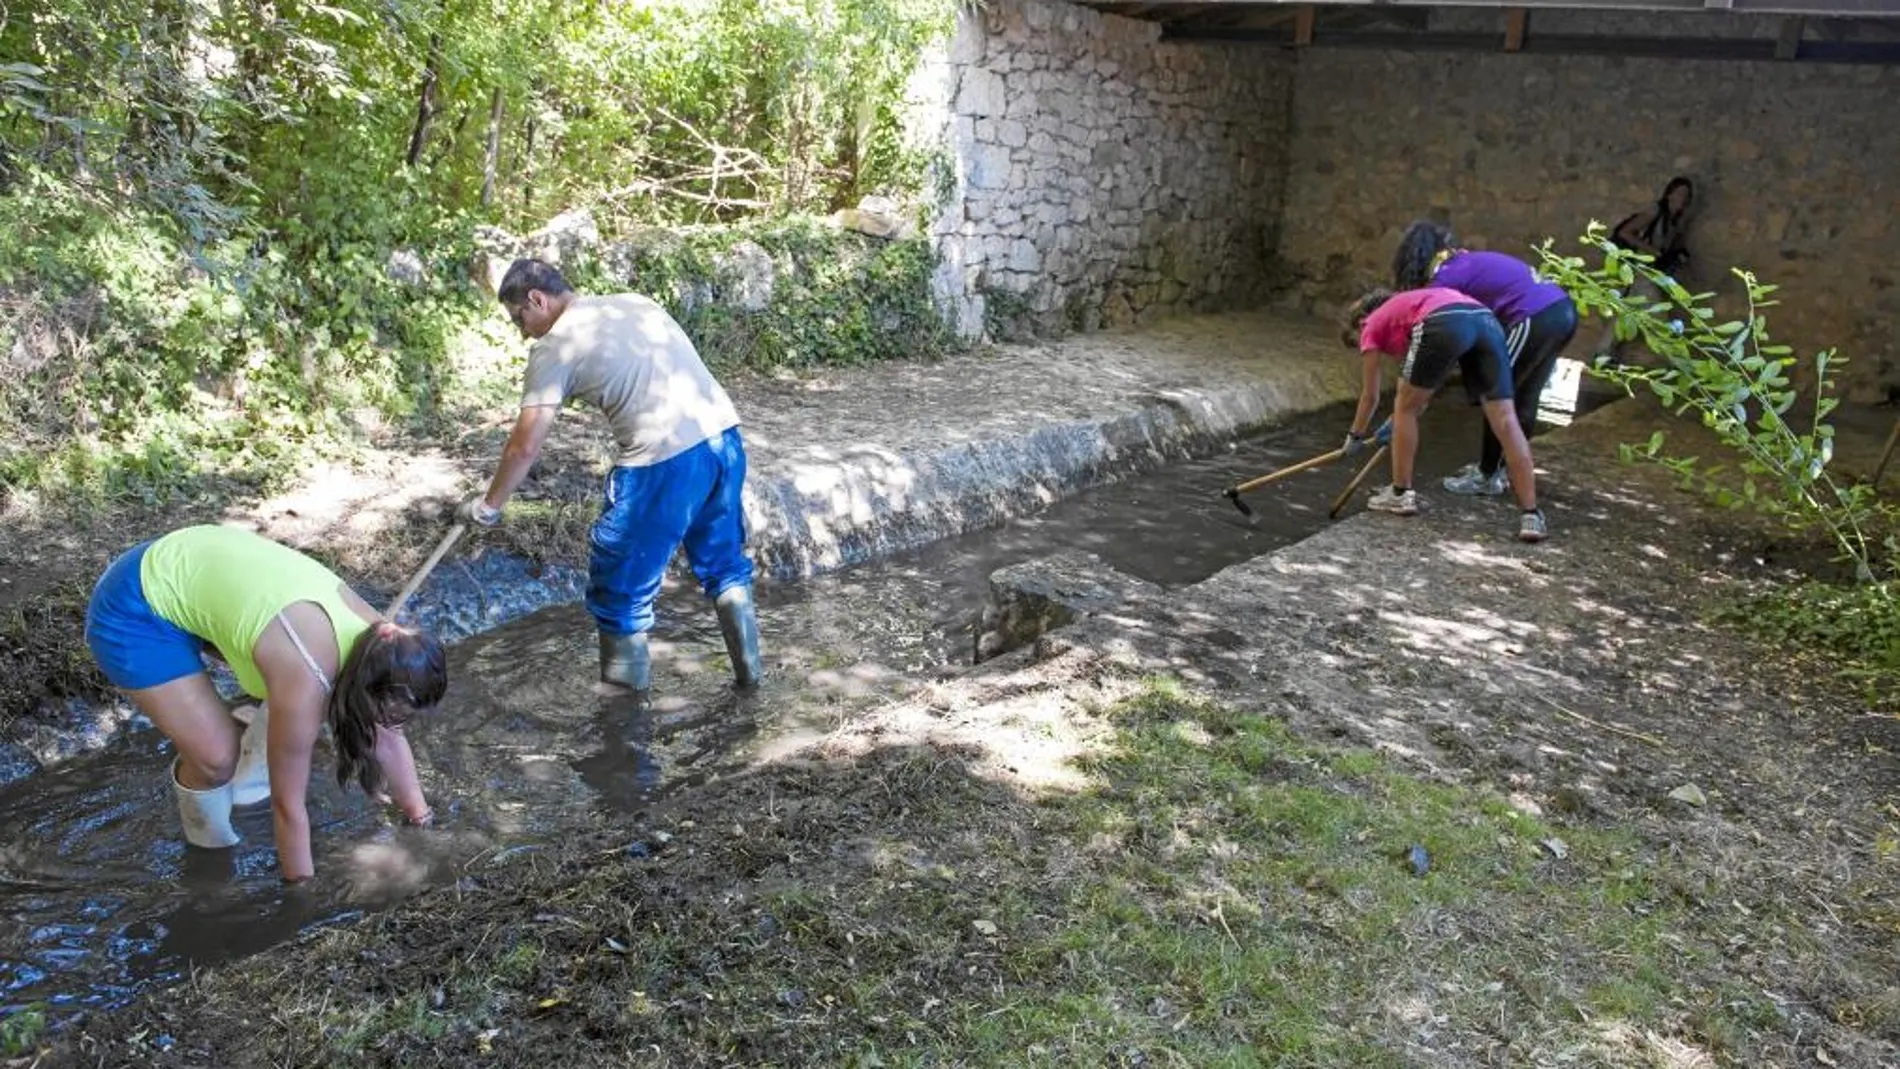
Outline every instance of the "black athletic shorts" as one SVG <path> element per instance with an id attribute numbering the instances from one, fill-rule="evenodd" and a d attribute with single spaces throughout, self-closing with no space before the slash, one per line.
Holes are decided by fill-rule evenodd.
<path id="1" fill-rule="evenodd" d="M 1435 391 L 1446 383 L 1454 366 L 1459 367 L 1465 388 L 1473 403 L 1513 399 L 1510 353 L 1503 328 L 1490 310 L 1478 304 L 1455 304 L 1441 307 L 1420 320 L 1412 330 L 1408 351 L 1401 365 L 1401 378 L 1418 388 Z"/>

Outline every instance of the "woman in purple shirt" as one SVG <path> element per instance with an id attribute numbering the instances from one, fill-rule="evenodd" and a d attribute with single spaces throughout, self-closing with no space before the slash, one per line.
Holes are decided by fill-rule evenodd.
<path id="1" fill-rule="evenodd" d="M 1561 353 L 1579 328 L 1577 309 L 1563 288 L 1542 281 L 1525 262 L 1501 253 L 1460 249 L 1449 228 L 1423 220 L 1408 227 L 1394 259 L 1395 283 L 1400 290 L 1430 285 L 1457 289 L 1492 310 L 1506 331 L 1518 421 L 1527 436 L 1534 430 L 1539 400 Z M 1487 421 L 1484 428 L 1479 462 L 1444 480 L 1445 490 L 1457 494 L 1503 495 L 1508 487 L 1503 447 Z"/>

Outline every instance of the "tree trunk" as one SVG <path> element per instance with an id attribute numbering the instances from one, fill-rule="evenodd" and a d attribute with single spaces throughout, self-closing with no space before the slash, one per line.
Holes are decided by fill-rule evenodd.
<path id="1" fill-rule="evenodd" d="M 439 33 L 433 33 L 430 39 L 427 64 L 421 86 L 416 120 L 406 156 L 407 167 L 414 168 L 418 165 L 425 144 L 430 123 L 437 110 L 436 97 L 441 61 L 441 43 Z"/>
<path id="2" fill-rule="evenodd" d="M 504 107 L 503 91 L 498 85 L 492 93 L 484 162 L 481 204 L 485 207 L 492 205 L 496 185 L 500 138 Z"/>
<path id="3" fill-rule="evenodd" d="M 534 158 L 534 151 L 537 128 L 536 116 L 531 111 L 526 124 L 524 148 L 522 158 L 522 175 L 523 181 L 521 206 L 524 216 L 528 213 L 533 196 L 535 175 Z"/>
<path id="4" fill-rule="evenodd" d="M 275 5 L 267 0 L 228 0 L 223 9 L 224 18 L 236 29 L 231 35 L 236 54 L 236 95 L 241 99 L 259 102 L 272 101 L 275 95 L 271 86 L 271 74 L 284 66 L 284 42 Z M 258 159 L 262 155 L 267 125 L 252 114 L 236 120 L 226 132 L 225 142 L 230 146 L 234 157 L 247 160 Z"/>

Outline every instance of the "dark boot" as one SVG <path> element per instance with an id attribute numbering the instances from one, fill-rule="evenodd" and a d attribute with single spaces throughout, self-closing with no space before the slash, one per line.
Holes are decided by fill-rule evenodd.
<path id="1" fill-rule="evenodd" d="M 602 631 L 599 633 L 600 675 L 602 682 L 625 687 L 643 700 L 651 693 L 651 669 L 648 639 L 646 633 L 618 634 Z"/>
<path id="2" fill-rule="evenodd" d="M 763 678 L 763 669 L 759 649 L 760 638 L 751 586 L 743 585 L 729 588 L 718 596 L 715 605 L 720 627 L 733 668 L 736 685 L 744 690 L 757 687 Z"/>

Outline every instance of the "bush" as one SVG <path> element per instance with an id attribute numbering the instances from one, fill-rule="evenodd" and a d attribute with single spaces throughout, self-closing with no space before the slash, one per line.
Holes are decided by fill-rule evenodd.
<path id="1" fill-rule="evenodd" d="M 1653 267 L 1649 257 L 1620 249 L 1593 223 L 1583 242 L 1604 255 L 1601 268 L 1589 268 L 1582 257 L 1556 255 L 1547 241 L 1540 251 L 1546 273 L 1568 291 L 1582 310 L 1613 317 L 1619 339 L 1640 341 L 1662 361 L 1659 366 L 1635 366 L 1602 357 L 1591 372 L 1630 391 L 1645 390 L 1677 415 L 1694 413 L 1735 458 L 1739 482 L 1718 464 L 1668 453 L 1665 432 L 1657 431 L 1647 442 L 1620 446 L 1623 458 L 1661 464 L 1726 508 L 1752 507 L 1797 533 L 1821 533 L 1856 576 L 1852 587 L 1804 581 L 1748 603 L 1730 618 L 1797 651 L 1820 648 L 1877 676 L 1900 672 L 1900 612 L 1891 583 L 1875 579 L 1894 575 L 1897 556 L 1891 511 L 1876 500 L 1872 487 L 1834 478 L 1834 429 L 1827 419 L 1839 405 L 1832 373 L 1846 362 L 1831 349 L 1813 354 L 1811 395 L 1804 399 L 1791 383 L 1800 362 L 1792 347 L 1770 340 L 1765 309 L 1775 305 L 1775 288 L 1736 268 L 1747 306 L 1741 318 L 1719 322 L 1709 293 L 1693 293 Z M 1646 303 L 1631 300 L 1631 286 L 1640 277 L 1657 285 L 1665 299 Z"/>
<path id="2" fill-rule="evenodd" d="M 1555 255 L 1547 241 L 1540 251 L 1547 274 L 1567 290 L 1582 311 L 1615 317 L 1618 339 L 1638 339 L 1663 362 L 1655 367 L 1624 364 L 1606 356 L 1591 371 L 1633 393 L 1644 389 L 1677 415 L 1693 412 L 1738 459 L 1740 484 L 1721 477 L 1723 466 L 1664 453 L 1665 435 L 1659 430 L 1647 443 L 1622 447 L 1625 459 L 1640 458 L 1664 465 L 1726 507 L 1752 506 L 1799 532 L 1822 530 L 1862 581 L 1887 568 L 1896 549 L 1890 536 L 1883 545 L 1873 535 L 1880 516 L 1871 487 L 1837 481 L 1829 467 L 1834 455 L 1834 429 L 1827 419 L 1839 404 L 1831 371 L 1847 362 L 1831 349 L 1812 355 L 1812 395 L 1797 424 L 1795 409 L 1803 400 L 1790 382 L 1798 361 L 1791 346 L 1771 342 L 1765 309 L 1776 305 L 1775 288 L 1739 267 L 1733 273 L 1743 284 L 1747 308 L 1742 318 L 1718 323 L 1709 293 L 1693 293 L 1653 267 L 1648 256 L 1627 252 L 1608 240 L 1600 224 L 1593 224 L 1583 241 L 1603 253 L 1603 267 L 1590 269 L 1581 257 Z M 1629 291 L 1639 277 L 1652 282 L 1667 299 L 1649 303 L 1633 302 Z"/>
<path id="3" fill-rule="evenodd" d="M 624 261 L 616 262 L 614 247 L 588 257 L 569 272 L 578 288 L 596 293 L 627 289 L 651 295 L 666 305 L 713 367 L 770 369 L 863 364 L 892 359 L 941 355 L 955 342 L 931 299 L 930 282 L 936 262 L 927 241 L 920 238 L 880 240 L 807 218 L 790 218 L 720 227 L 696 228 L 629 248 Z M 732 301 L 725 263 L 740 242 L 752 242 L 771 256 L 774 264 L 772 294 L 764 309 L 745 312 Z"/>
<path id="4" fill-rule="evenodd" d="M 388 276 L 388 254 L 364 239 L 289 250 L 282 238 L 251 233 L 192 258 L 169 233 L 166 218 L 132 208 L 104 209 L 65 197 L 57 184 L 34 184 L 0 196 L 0 222 L 16 223 L 0 241 L 0 261 L 22 266 L 0 277 L 0 297 L 14 313 L 0 327 L 0 352 L 13 354 L 10 372 L 0 384 L 0 480 L 11 488 L 52 491 L 91 500 L 131 497 L 163 502 L 209 474 L 263 488 L 296 472 L 315 456 L 338 455 L 361 435 L 351 416 L 373 412 L 376 422 L 428 433 L 513 391 L 518 370 L 507 359 L 493 360 L 484 378 L 469 350 L 511 344 L 506 322 L 468 279 L 474 230 L 438 227 L 422 283 L 397 283 Z M 713 366 L 770 370 L 936 356 L 955 343 L 929 296 L 934 257 L 923 239 L 879 240 L 806 217 L 642 233 L 642 240 L 580 250 L 566 270 L 577 287 L 595 292 L 637 289 L 666 303 Z M 740 242 L 755 244 L 774 261 L 771 298 L 760 311 L 743 311 L 731 300 L 728 261 Z"/>
<path id="5" fill-rule="evenodd" d="M 250 229 L 191 253 L 170 217 L 133 205 L 114 205 L 77 194 L 72 186 L 31 173 L 0 199 L 0 350 L 8 363 L 0 382 L 0 478 L 8 487 L 74 491 L 89 496 L 165 497 L 194 475 L 212 470 L 255 482 L 285 470 L 285 455 L 336 447 L 348 438 L 342 414 L 366 407 L 394 420 L 428 418 L 456 388 L 448 349 L 455 330 L 485 313 L 450 254 L 423 286 L 399 287 L 385 275 L 386 254 L 365 242 L 330 242 L 294 251 L 281 238 Z"/>
<path id="6" fill-rule="evenodd" d="M 780 258 L 785 278 L 769 309 L 742 317 L 683 293 L 672 301 L 714 360 L 771 366 L 864 360 L 941 347 L 941 329 L 927 312 L 928 257 L 921 245 L 819 235 L 810 224 L 757 221 L 854 203 L 864 193 L 916 190 L 925 162 L 902 137 L 907 84 L 925 50 L 953 29 L 957 0 L 706 0 L 689 4 L 565 5 L 529 0 L 218 6 L 48 0 L 27 17 L 0 23 L 0 315 L 0 488 L 166 497 L 205 471 L 260 481 L 293 469 L 296 455 L 347 445 L 356 410 L 419 427 L 440 423 L 484 388 L 463 379 L 457 346 L 502 337 L 505 327 L 462 277 L 478 222 L 525 227 L 569 207 L 590 206 L 609 227 L 735 221 Z M 707 236 L 641 265 L 636 285 L 686 277 L 725 239 Z M 392 283 L 386 257 L 395 248 L 420 249 L 433 267 L 421 286 Z"/>
<path id="7" fill-rule="evenodd" d="M 1721 615 L 1731 622 L 1779 643 L 1797 659 L 1806 651 L 1820 654 L 1813 668 L 1824 676 L 1843 673 L 1863 679 L 1873 691 L 1900 676 L 1900 617 L 1891 583 L 1865 583 L 1847 586 L 1805 581 L 1785 587 L 1767 595 L 1750 598 Z"/>

